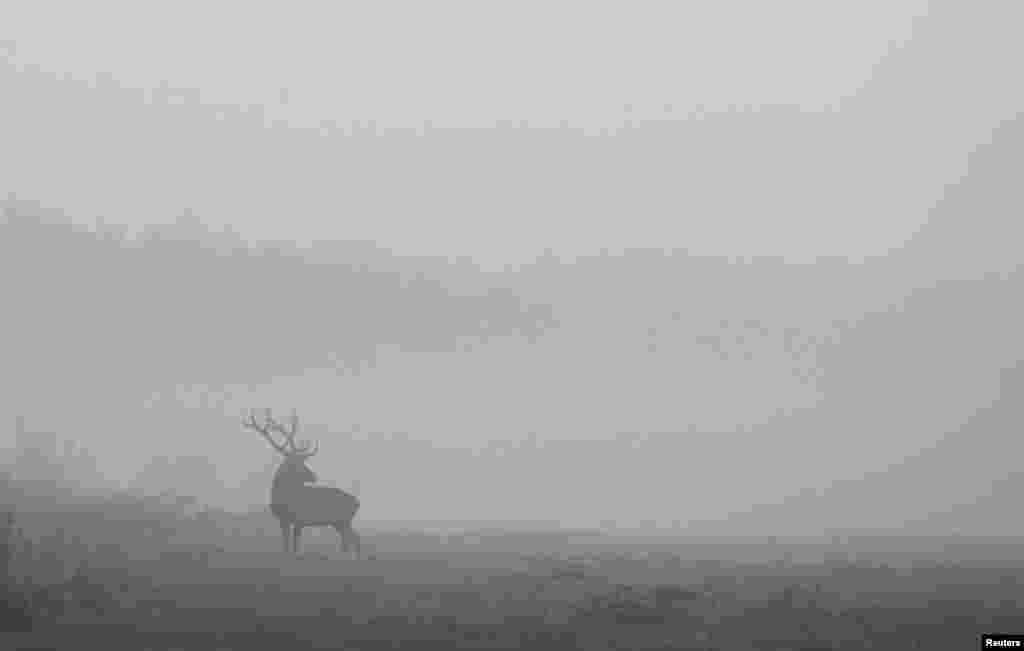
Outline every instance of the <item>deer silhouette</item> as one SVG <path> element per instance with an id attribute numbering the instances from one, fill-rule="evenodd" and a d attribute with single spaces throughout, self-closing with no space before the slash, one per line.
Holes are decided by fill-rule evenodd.
<path id="1" fill-rule="evenodd" d="M 243 420 L 243 426 L 260 434 L 284 458 L 273 477 L 270 495 L 270 511 L 279 522 L 285 551 L 298 554 L 302 529 L 306 527 L 331 526 L 339 533 L 342 552 L 354 551 L 356 558 L 360 556 L 360 539 L 351 525 L 360 505 L 359 500 L 354 496 L 334 487 L 317 485 L 317 476 L 307 465 L 307 460 L 319 451 L 318 441 L 311 450 L 308 442 L 301 447 L 294 441 L 299 427 L 298 415 L 293 410 L 289 427 L 285 427 L 273 418 L 271 410 L 267 408 L 262 423 L 256 421 L 255 412 L 250 411 Z M 283 441 L 278 442 L 274 435 L 279 435 Z"/>

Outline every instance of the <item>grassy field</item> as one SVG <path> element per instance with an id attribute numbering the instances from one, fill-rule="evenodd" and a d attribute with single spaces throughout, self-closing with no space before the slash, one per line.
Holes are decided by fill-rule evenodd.
<path id="1" fill-rule="evenodd" d="M 185 513 L 175 507 L 125 499 L 73 504 L 20 499 L 4 530 L 5 612 L 0 649 L 271 649 L 964 649 L 975 648 L 982 631 L 1024 632 L 1024 546 L 1013 541 L 850 538 L 839 544 L 770 540 L 659 539 L 566 532 L 492 531 L 456 534 L 361 529 L 368 557 L 357 560 L 342 555 L 333 536 L 310 534 L 301 558 L 280 553 L 277 527 L 268 514 Z"/>

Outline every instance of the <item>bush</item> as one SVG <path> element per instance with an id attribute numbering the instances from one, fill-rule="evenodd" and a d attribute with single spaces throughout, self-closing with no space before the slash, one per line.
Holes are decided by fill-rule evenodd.
<path id="1" fill-rule="evenodd" d="M 3 581 L 0 593 L 0 631 L 7 632 L 25 630 L 31 627 L 32 621 L 30 603 L 24 594 L 15 572 L 16 550 L 20 535 L 16 526 L 14 512 L 7 512 L 0 523 L 0 575 Z"/>

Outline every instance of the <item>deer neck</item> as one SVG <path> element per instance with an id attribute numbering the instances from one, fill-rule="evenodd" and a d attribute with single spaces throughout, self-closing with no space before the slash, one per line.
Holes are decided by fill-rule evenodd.
<path id="1" fill-rule="evenodd" d="M 293 492 L 295 489 L 304 485 L 303 480 L 295 476 L 294 472 L 289 470 L 282 465 L 276 472 L 273 479 L 271 489 L 271 503 L 286 503 L 289 493 Z"/>

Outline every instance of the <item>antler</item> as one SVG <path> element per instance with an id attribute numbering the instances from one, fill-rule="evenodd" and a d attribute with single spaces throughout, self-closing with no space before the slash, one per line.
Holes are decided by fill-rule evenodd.
<path id="1" fill-rule="evenodd" d="M 295 441 L 299 426 L 297 413 L 293 409 L 290 421 L 290 427 L 287 428 L 275 420 L 270 409 L 266 409 L 263 425 L 256 422 L 254 413 L 251 409 L 247 419 L 243 419 L 243 426 L 258 431 L 281 455 L 290 456 L 312 457 L 320 450 L 318 441 L 312 447 L 308 442 L 300 447 Z M 284 440 L 283 445 L 276 442 L 271 434 L 272 430 L 281 434 Z"/>
<path id="2" fill-rule="evenodd" d="M 257 432 L 277 451 L 283 455 L 287 456 L 291 453 L 288 448 L 276 442 L 270 432 L 278 427 L 277 423 L 273 420 L 271 409 L 265 409 L 264 423 L 261 425 L 256 421 L 255 410 L 250 409 L 247 416 L 242 419 L 242 425 Z"/>
<path id="3" fill-rule="evenodd" d="M 286 430 L 284 426 L 272 420 L 272 427 L 284 436 L 289 449 L 288 454 L 292 456 L 310 457 L 318 453 L 319 445 L 317 440 L 311 452 L 311 446 L 308 441 L 302 446 L 296 445 L 295 440 L 298 430 L 298 418 L 296 410 L 293 409 L 291 414 L 290 427 Z"/>

